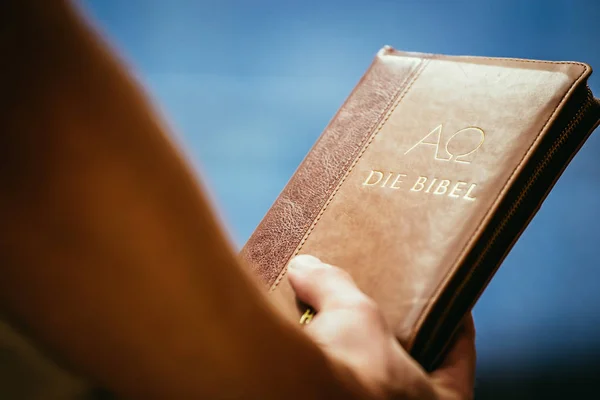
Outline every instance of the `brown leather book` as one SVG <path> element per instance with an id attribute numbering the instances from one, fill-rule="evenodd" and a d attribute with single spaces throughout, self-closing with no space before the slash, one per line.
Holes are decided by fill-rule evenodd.
<path id="1" fill-rule="evenodd" d="M 286 279 L 286 265 L 295 254 L 310 254 L 348 270 L 362 290 L 376 300 L 401 343 L 427 370 L 435 367 L 464 315 L 468 313 L 575 153 L 600 121 L 600 103 L 594 98 L 586 83 L 592 69 L 584 63 L 435 55 L 401 52 L 385 46 L 377 55 L 373 63 L 314 146 L 240 253 L 276 295 L 293 308 L 297 319 L 303 313 Z"/>

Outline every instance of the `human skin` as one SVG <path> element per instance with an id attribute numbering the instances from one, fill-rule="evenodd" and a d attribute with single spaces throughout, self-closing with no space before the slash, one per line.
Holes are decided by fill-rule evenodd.
<path id="1" fill-rule="evenodd" d="M 306 330 L 284 318 L 240 262 L 216 218 L 197 176 L 169 137 L 169 130 L 123 65 L 68 1 L 6 0 L 0 4 L 2 62 L 0 66 L 0 185 L 0 307 L 3 315 L 67 369 L 123 397 L 144 398 L 359 399 L 416 398 L 424 393 L 432 399 L 466 399 L 471 395 L 474 366 L 473 336 L 467 328 L 444 365 L 432 375 L 426 375 L 396 343 L 371 302 L 346 277 L 341 286 L 322 288 L 310 274 L 344 276 L 337 267 L 297 268 L 290 275 L 299 296 L 322 310 Z M 372 346 L 393 351 L 367 363 L 356 362 Z M 336 307 L 322 300 L 339 297 L 350 292 L 358 301 Z M 336 326 L 337 336 L 323 327 Z M 365 319 L 374 323 L 355 325 Z"/>

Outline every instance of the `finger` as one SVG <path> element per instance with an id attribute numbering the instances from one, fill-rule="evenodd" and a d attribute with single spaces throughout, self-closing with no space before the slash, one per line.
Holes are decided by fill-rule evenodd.
<path id="1" fill-rule="evenodd" d="M 315 257 L 307 255 L 301 255 L 294 258 L 290 263 L 288 269 L 288 275 L 289 281 L 299 300 L 313 307 L 316 311 L 320 311 L 325 308 L 350 306 L 364 297 L 362 293 L 356 286 L 349 274 L 339 268 L 324 263 Z"/>
<path id="2" fill-rule="evenodd" d="M 465 399 L 472 398 L 474 389 L 476 364 L 475 333 L 475 328 L 473 319 L 471 314 L 469 313 L 456 334 L 450 349 L 439 368 L 430 375 L 440 391 L 440 398 L 444 400 L 449 399 Z"/>

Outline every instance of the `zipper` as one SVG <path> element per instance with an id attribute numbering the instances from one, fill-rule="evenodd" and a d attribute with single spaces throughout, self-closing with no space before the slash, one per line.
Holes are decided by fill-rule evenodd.
<path id="1" fill-rule="evenodd" d="M 594 98 L 591 90 L 587 88 L 586 98 L 581 106 L 568 124 L 563 130 L 546 153 L 543 158 L 536 166 L 533 172 L 507 213 L 495 229 L 494 232 L 471 269 L 469 276 L 455 292 L 454 300 L 458 295 L 470 281 L 470 278 L 473 274 L 481 265 L 496 242 L 498 238 L 517 211 L 538 179 L 550 163 L 553 157 L 577 127 L 593 104 Z M 423 355 L 427 352 L 432 342 L 430 340 L 428 345 L 423 348 Z M 431 333 L 435 334 L 441 326 L 441 324 Z M 441 319 L 442 321 L 447 314 L 445 312 Z"/>
<path id="2" fill-rule="evenodd" d="M 536 166 L 531 176 L 526 183 L 513 204 L 492 235 L 473 268 L 473 270 L 479 266 L 497 239 L 500 234 L 518 209 L 537 180 L 542 174 L 556 153 L 569 137 L 582 120 L 588 110 L 592 106 L 594 98 L 591 91 L 588 87 L 586 98 L 583 104 L 549 149 L 542 160 Z"/>

